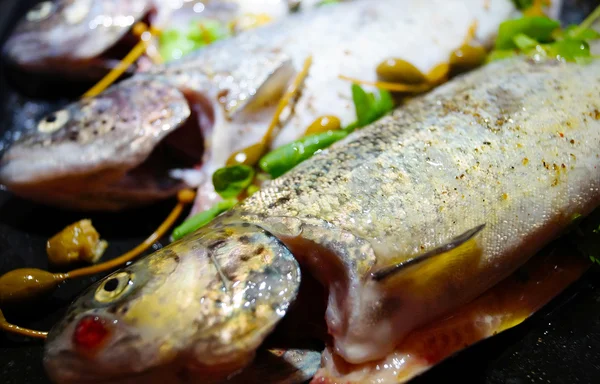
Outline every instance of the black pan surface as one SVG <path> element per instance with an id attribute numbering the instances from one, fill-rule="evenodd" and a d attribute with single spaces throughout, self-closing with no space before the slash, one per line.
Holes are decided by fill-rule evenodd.
<path id="1" fill-rule="evenodd" d="M 451 382 L 496 384 L 555 383 L 600 383 L 600 268 L 594 267 L 581 279 L 525 323 L 458 354 L 413 381 L 418 384 Z M 45 246 L 46 240 L 65 226 L 82 218 L 81 214 L 54 209 L 30 203 L 0 190 L 0 274 L 21 267 L 48 268 Z M 176 202 L 167 201 L 153 206 L 120 214 L 88 214 L 103 237 L 111 243 L 104 259 L 114 257 L 136 245 L 158 226 Z M 42 343 L 22 337 L 0 333 L 0 384 L 48 384 L 42 365 Z M 2 308 L 10 322 L 40 330 L 48 330 L 64 312 L 70 300 L 101 275 L 69 282 L 61 286 L 52 296 L 41 301 L 13 308 Z M 17 95 L 6 80 L 7 74 L 0 72 L 0 137 L 10 134 L 10 127 L 23 121 L 23 115 L 14 113 L 15 107 L 31 100 Z M 3 41 L 16 19 L 37 0 L 0 0 L 0 41 Z M 561 18 L 564 23 L 578 23 L 600 2 L 582 0 L 566 0 Z M 65 101 L 59 98 L 50 102 L 32 101 L 27 113 L 35 116 Z"/>

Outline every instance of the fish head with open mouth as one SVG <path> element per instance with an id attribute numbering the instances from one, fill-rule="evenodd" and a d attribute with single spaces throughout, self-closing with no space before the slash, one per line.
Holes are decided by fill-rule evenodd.
<path id="1" fill-rule="evenodd" d="M 143 20 L 154 8 L 151 0 L 118 1 L 114 0 L 59 0 L 40 2 L 26 13 L 6 42 L 3 53 L 7 62 L 29 72 L 60 73 L 70 77 L 92 78 L 97 79 L 109 70 L 139 39 L 130 33 L 135 22 Z"/>
<path id="2" fill-rule="evenodd" d="M 173 163 L 195 163 L 195 159 L 184 158 L 182 150 L 172 150 L 168 143 L 182 142 L 171 134 L 186 134 L 185 142 L 193 146 L 195 134 L 181 129 L 182 123 L 188 120 L 191 113 L 186 97 L 178 90 L 158 80 L 137 77 L 112 88 L 95 98 L 84 98 L 44 117 L 37 124 L 37 129 L 16 142 L 5 152 L 0 164 L 0 181 L 16 193 L 41 202 L 53 202 L 60 206 L 71 206 L 76 203 L 83 209 L 99 209 L 114 210 L 126 205 L 141 203 L 170 196 L 182 187 L 181 182 L 168 177 L 168 167 Z M 195 148 L 202 152 L 201 138 Z"/>
<path id="3" fill-rule="evenodd" d="M 233 149 L 254 144 L 265 131 L 276 102 L 295 72 L 289 58 L 279 54 L 265 55 L 261 53 L 233 66 L 209 75 L 197 69 L 189 69 L 185 63 L 142 73 L 121 82 L 95 97 L 84 98 L 46 116 L 37 122 L 37 129 L 11 144 L 0 159 L 0 182 L 15 194 L 37 202 L 76 210 L 117 210 L 144 205 L 169 198 L 185 187 L 212 186 L 210 175 L 226 162 Z M 214 190 L 201 187 L 198 194 L 212 201 L 216 195 Z"/>
<path id="4" fill-rule="evenodd" d="M 72 382 L 99 381 L 138 375 L 150 369 L 174 362 L 181 369 L 201 377 L 226 376 L 246 365 L 253 359 L 256 349 L 284 315 L 297 294 L 300 283 L 300 269 L 289 250 L 275 237 L 257 226 L 245 224 L 228 224 L 221 227 L 197 232 L 182 242 L 176 242 L 135 263 L 108 276 L 91 287 L 73 303 L 65 317 L 50 331 L 45 352 L 45 364 L 53 379 L 59 382 Z"/>

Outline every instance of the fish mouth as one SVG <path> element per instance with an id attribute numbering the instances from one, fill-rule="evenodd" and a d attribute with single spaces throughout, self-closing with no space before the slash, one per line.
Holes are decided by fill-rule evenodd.
<path id="1" fill-rule="evenodd" d="M 133 168 L 128 170 L 120 180 L 107 186 L 107 190 L 112 191 L 113 195 L 117 196 L 123 193 L 127 195 L 136 195 L 144 200 L 143 195 L 147 194 L 158 199 L 168 198 L 183 188 L 193 188 L 204 182 L 207 176 L 202 168 L 207 154 L 205 139 L 214 123 L 214 111 L 209 102 L 202 94 L 184 91 L 183 94 L 190 110 L 190 116 L 175 129 L 157 144 L 145 161 Z"/>

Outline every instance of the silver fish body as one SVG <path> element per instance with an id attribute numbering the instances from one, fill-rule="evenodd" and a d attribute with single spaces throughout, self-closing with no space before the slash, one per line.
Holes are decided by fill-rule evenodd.
<path id="1" fill-rule="evenodd" d="M 164 292 L 180 292 L 181 298 L 170 295 L 165 311 L 176 309 L 184 315 L 171 317 L 170 328 L 190 331 L 184 339 L 167 334 L 164 341 L 168 346 L 177 345 L 179 354 L 166 355 L 189 362 L 187 351 L 202 351 L 193 357 L 199 362 L 217 365 L 213 351 L 196 347 L 197 339 L 223 340 L 231 326 L 255 319 L 253 343 L 235 342 L 227 363 L 239 368 L 273 324 L 273 318 L 243 311 L 247 301 L 233 303 L 231 318 L 219 311 L 205 312 L 195 309 L 202 298 L 223 295 L 222 284 L 247 287 L 253 280 L 235 271 L 257 268 L 266 272 L 280 254 L 290 269 L 295 268 L 287 249 L 298 263 L 327 289 L 326 320 L 335 355 L 349 363 L 362 363 L 387 357 L 411 330 L 470 301 L 505 278 L 569 226 L 575 214 L 585 215 L 600 204 L 600 180 L 598 148 L 600 141 L 600 100 L 596 91 L 600 75 L 600 61 L 585 65 L 518 58 L 491 64 L 453 80 L 429 94 L 413 100 L 380 121 L 354 133 L 274 181 L 202 229 L 126 268 L 143 271 L 147 262 L 170 254 L 189 264 L 205 263 L 210 272 L 187 279 L 172 279 L 158 290 L 149 282 L 141 294 L 118 296 L 103 305 L 74 303 L 71 315 L 52 331 L 44 355 L 50 375 L 58 381 L 81 376 L 104 378 L 95 368 L 104 364 L 107 355 L 123 363 L 111 371 L 116 378 L 166 361 L 155 357 L 142 364 L 129 356 L 159 356 L 161 343 L 121 342 L 131 350 L 126 354 L 111 346 L 116 339 L 108 338 L 104 346 L 90 353 L 73 342 L 73 330 L 86 316 L 96 316 L 103 322 L 113 321 L 131 333 L 141 332 L 140 318 L 157 333 L 166 317 L 148 320 Z M 373 278 L 380 270 L 409 261 L 482 224 L 486 227 L 461 246 L 398 271 L 384 279 Z M 216 245 L 204 236 L 208 233 L 220 233 L 217 260 L 208 261 L 205 253 Z M 259 268 L 258 259 L 245 256 L 261 248 L 270 255 Z M 227 325 L 220 327 L 199 328 L 194 313 L 205 321 Z M 285 280 L 286 292 L 298 291 L 299 278 Z M 269 303 L 283 309 L 294 297 L 286 294 L 284 298 Z M 91 289 L 102 294 L 110 276 Z M 221 283 L 210 287 L 202 282 L 219 275 Z M 273 299 L 275 291 L 268 289 L 267 296 Z M 77 364 L 65 363 L 64 355 Z M 117 304 L 124 312 L 113 309 Z"/>
<path id="2" fill-rule="evenodd" d="M 510 0 L 479 1 L 437 0 L 424 3 L 418 0 L 356 0 L 307 10 L 275 23 L 214 44 L 167 65 L 153 67 L 106 92 L 134 94 L 141 79 L 150 79 L 172 87 L 185 95 L 191 114 L 181 116 L 181 123 L 163 126 L 165 131 L 176 132 L 186 125 L 191 135 L 202 133 L 203 145 L 192 146 L 181 134 L 177 144 L 187 144 L 197 167 L 161 162 L 169 171 L 172 185 L 198 186 L 199 190 L 194 212 L 208 208 L 220 199 L 214 190 L 211 177 L 215 170 L 224 166 L 233 153 L 256 143 L 265 134 L 281 96 L 309 56 L 314 60 L 292 115 L 281 118 L 282 129 L 272 146 L 278 146 L 302 136 L 306 128 L 321 115 L 336 115 L 345 126 L 356 119 L 349 83 L 338 78 L 340 74 L 367 80 L 376 80 L 375 67 L 389 57 L 406 58 L 425 73 L 441 62 L 447 62 L 452 52 L 462 44 L 475 22 L 478 26 L 475 39 L 488 46 L 499 24 L 514 13 L 514 6 Z M 15 142 L 0 161 L 0 181 L 10 189 L 28 198 L 77 209 L 120 209 L 151 201 L 141 200 L 119 180 L 94 183 L 93 189 L 78 181 L 96 177 L 96 173 L 107 171 L 107 163 L 80 161 L 89 157 L 88 147 L 72 145 L 71 156 L 62 157 L 62 128 L 78 129 L 87 137 L 89 128 L 71 117 L 71 113 L 82 107 L 78 104 L 58 112 L 68 117 L 52 132 L 46 132 L 43 119 L 33 141 L 47 144 L 42 149 L 30 147 L 30 137 Z M 127 161 L 111 170 L 126 174 L 133 171 L 143 161 L 151 161 L 155 148 L 133 146 L 123 153 L 136 152 L 137 164 Z M 139 124 L 122 125 L 114 134 L 129 138 L 153 134 L 153 130 L 139 128 L 152 124 L 153 115 L 141 114 Z M 128 103 L 127 97 L 120 97 L 121 102 L 109 111 L 119 116 L 129 110 L 148 110 L 137 98 Z M 49 186 L 67 180 L 80 188 L 69 189 L 70 196 Z M 105 110 L 93 107 L 85 111 L 89 120 L 104 120 Z M 147 183 L 147 194 L 157 200 L 165 197 L 164 189 L 153 188 L 156 183 Z M 105 152 L 102 147 L 113 144 L 100 134 L 93 139 L 95 151 Z M 30 165 L 29 159 L 35 155 L 39 162 Z M 139 138 L 159 145 L 160 140 Z M 118 163 L 120 154 L 116 153 L 111 162 Z M 44 169 L 44 178 L 36 169 Z M 149 178 L 154 177 L 147 172 L 141 172 Z M 430 28 L 432 22 L 440 28 Z"/>

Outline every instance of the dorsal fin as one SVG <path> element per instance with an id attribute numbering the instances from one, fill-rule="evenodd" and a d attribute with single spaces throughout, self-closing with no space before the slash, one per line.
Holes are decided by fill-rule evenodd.
<path id="1" fill-rule="evenodd" d="M 434 249 L 401 262 L 390 266 L 384 267 L 371 273 L 371 278 L 376 281 L 381 281 L 400 272 L 410 266 L 413 266 L 422 262 L 428 260 L 452 250 L 467 242 L 480 232 L 486 225 L 482 224 L 461 234 L 450 241 Z"/>

